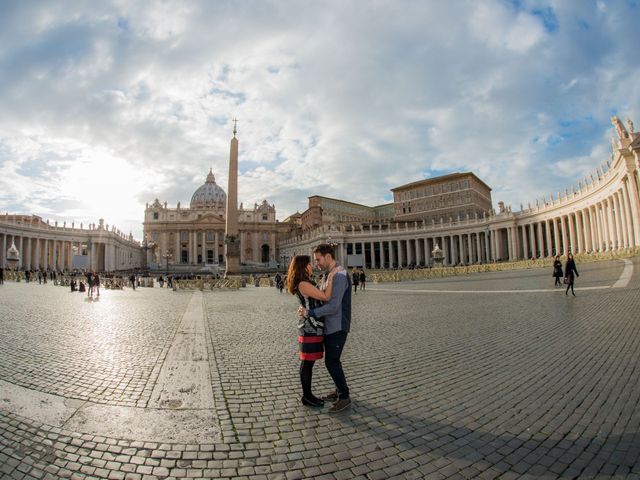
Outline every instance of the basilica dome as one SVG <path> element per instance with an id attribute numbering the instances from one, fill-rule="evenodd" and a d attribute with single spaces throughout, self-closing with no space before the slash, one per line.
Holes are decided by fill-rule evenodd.
<path id="1" fill-rule="evenodd" d="M 227 195 L 223 189 L 215 183 L 215 177 L 211 170 L 207 176 L 206 182 L 195 191 L 191 199 L 190 207 L 192 208 L 215 207 L 213 208 L 220 207 L 225 208 Z"/>

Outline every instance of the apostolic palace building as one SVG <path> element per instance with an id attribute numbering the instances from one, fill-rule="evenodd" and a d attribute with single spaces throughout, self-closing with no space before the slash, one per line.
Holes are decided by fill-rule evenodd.
<path id="1" fill-rule="evenodd" d="M 277 221 L 275 206 L 265 201 L 250 208 L 239 207 L 236 211 L 238 231 L 231 236 L 236 247 L 239 238 L 240 261 L 245 271 L 279 265 L 283 269 L 295 254 L 310 254 L 317 244 L 327 242 L 336 245 L 338 260 L 344 264 L 355 257 L 367 269 L 392 269 L 408 266 L 432 265 L 432 251 L 442 251 L 444 265 L 487 263 L 554 256 L 558 254 L 607 252 L 640 246 L 640 136 L 629 119 L 624 125 L 616 116 L 611 119 L 617 135 L 612 140 L 612 157 L 570 189 L 539 199 L 516 212 L 499 201 L 497 212 L 493 207 L 490 187 L 471 172 L 457 173 L 418 181 L 392 188 L 393 203 L 371 207 L 348 201 L 314 195 L 309 198 L 308 210 Z M 225 242 L 230 238 L 225 229 L 227 193 L 215 182 L 214 174 L 210 171 L 203 185 L 194 192 L 188 207 L 171 207 L 157 199 L 144 210 L 144 238 L 142 244 L 101 222 L 88 228 L 54 224 L 32 215 L 0 215 L 0 266 L 7 267 L 7 253 L 20 252 L 18 268 L 28 269 L 45 268 L 55 269 L 86 268 L 109 271 L 143 268 L 200 272 L 225 263 Z"/>

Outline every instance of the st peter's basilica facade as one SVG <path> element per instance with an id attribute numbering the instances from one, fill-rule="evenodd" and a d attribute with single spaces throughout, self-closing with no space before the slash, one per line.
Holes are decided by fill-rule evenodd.
<path id="1" fill-rule="evenodd" d="M 181 269 L 193 271 L 224 265 L 224 250 L 226 203 L 227 197 L 226 192 L 216 183 L 214 173 L 210 171 L 204 183 L 193 194 L 189 206 L 185 208 L 179 202 L 172 208 L 156 199 L 153 203 L 146 205 L 144 221 L 144 236 L 147 252 L 147 265 L 152 269 Z M 245 208 L 241 204 L 237 214 L 239 223 L 241 252 L 239 261 L 247 267 L 274 266 L 277 260 L 277 239 L 278 225 L 275 207 L 265 200 L 260 204 L 256 204 L 251 208 Z"/>

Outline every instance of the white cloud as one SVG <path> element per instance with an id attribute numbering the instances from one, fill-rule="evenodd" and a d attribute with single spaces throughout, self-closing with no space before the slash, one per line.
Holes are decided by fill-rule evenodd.
<path id="1" fill-rule="evenodd" d="M 321 194 L 374 205 L 386 202 L 390 188 L 422 177 L 455 171 L 474 171 L 494 189 L 492 198 L 517 205 L 577 183 L 584 169 L 606 161 L 611 113 L 640 120 L 639 68 L 632 60 L 640 35 L 638 31 L 639 9 L 629 4 L 606 4 L 606 9 L 567 2 L 537 0 L 518 2 L 375 2 L 367 4 L 331 1 L 321 4 L 290 2 L 167 2 L 147 4 L 118 1 L 89 5 L 81 1 L 45 6 L 22 2 L 4 6 L 0 21 L 0 110 L 0 209 L 95 221 L 99 215 L 140 235 L 144 203 L 155 199 L 186 203 L 212 166 L 219 184 L 226 188 L 231 118 L 237 115 L 240 144 L 240 202 L 275 202 L 279 218 L 305 208 L 308 195 Z M 88 205 L 83 201 L 96 181 L 106 194 Z M 115 189 L 119 195 L 110 203 L 102 201 Z"/>

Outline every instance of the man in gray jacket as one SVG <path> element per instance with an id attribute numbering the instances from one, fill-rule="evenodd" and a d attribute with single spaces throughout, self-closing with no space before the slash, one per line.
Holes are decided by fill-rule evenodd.
<path id="1" fill-rule="evenodd" d="M 325 327 L 324 343 L 325 353 L 325 365 L 336 386 L 336 390 L 323 398 L 334 402 L 329 411 L 333 413 L 347 409 L 351 404 L 348 387 L 340 359 L 350 329 L 351 317 L 351 285 L 348 272 L 340 267 L 334 259 L 334 248 L 328 244 L 320 244 L 313 251 L 315 261 L 317 266 L 328 275 L 334 270 L 338 269 L 333 278 L 333 286 L 331 298 L 327 303 L 317 308 L 308 311 L 301 306 L 298 313 L 302 316 L 308 314 L 317 318 L 324 317 Z"/>

